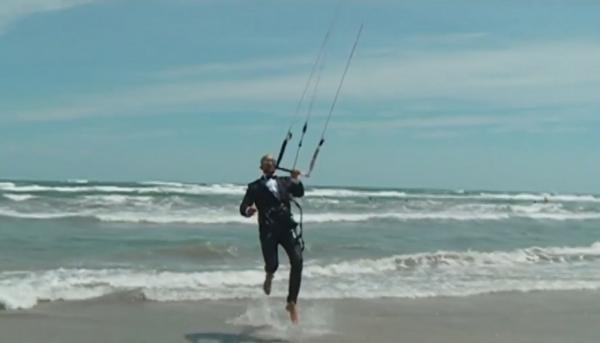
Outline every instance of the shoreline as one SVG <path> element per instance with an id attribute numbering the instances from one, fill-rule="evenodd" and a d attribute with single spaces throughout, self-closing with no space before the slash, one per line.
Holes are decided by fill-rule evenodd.
<path id="1" fill-rule="evenodd" d="M 215 300 L 168 302 L 155 302 L 120 294 L 80 301 L 62 301 L 40 304 L 33 309 L 0 311 L 0 331 L 7 342 L 194 342 L 408 342 L 489 343 L 522 342 L 561 343 L 569 341 L 581 343 L 596 342 L 600 336 L 600 291 L 542 291 L 526 293 L 511 292 L 463 297 L 444 297 L 413 299 L 382 299 L 300 300 L 300 325 L 296 327 L 289 323 L 283 298 L 264 298 L 252 300 Z"/>

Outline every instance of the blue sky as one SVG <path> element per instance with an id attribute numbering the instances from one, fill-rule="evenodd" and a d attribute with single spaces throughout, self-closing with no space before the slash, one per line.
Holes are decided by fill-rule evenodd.
<path id="1" fill-rule="evenodd" d="M 258 174 L 258 158 L 263 152 L 277 152 L 323 37 L 340 1 L 142 0 L 3 0 L 0 6 L 0 178 L 36 179 L 169 180 L 208 182 L 247 182 Z M 523 190 L 600 193 L 600 28 L 597 24 L 600 1 L 343 1 L 327 52 L 316 103 L 301 159 L 303 168 L 313 150 L 358 26 L 365 23 L 363 35 L 330 125 L 325 145 L 310 184 L 467 189 Z"/>

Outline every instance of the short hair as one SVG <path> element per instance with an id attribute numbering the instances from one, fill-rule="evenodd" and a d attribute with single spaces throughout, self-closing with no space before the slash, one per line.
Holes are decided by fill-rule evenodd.
<path id="1" fill-rule="evenodd" d="M 260 165 L 262 166 L 265 160 L 270 158 L 273 159 L 274 159 L 272 154 L 268 153 L 268 154 L 263 155 L 260 160 Z"/>

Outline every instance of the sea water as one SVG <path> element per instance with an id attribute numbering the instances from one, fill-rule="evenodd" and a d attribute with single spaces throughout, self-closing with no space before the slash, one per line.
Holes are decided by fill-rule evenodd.
<path id="1" fill-rule="evenodd" d="M 305 198 L 301 198 L 306 246 L 301 298 L 352 298 L 464 296 L 495 292 L 598 289 L 600 285 L 600 196 L 592 194 L 567 194 L 421 189 L 376 189 L 345 187 L 307 187 Z M 135 291 L 154 301 L 253 298 L 264 296 L 261 289 L 264 274 L 256 219 L 239 216 L 238 208 L 246 185 L 163 182 L 110 183 L 81 180 L 55 182 L 0 180 L 0 306 L 8 309 L 29 308 L 42 301 L 86 299 L 123 291 Z M 285 296 L 289 270 L 287 258 L 281 248 L 280 265 L 273 286 L 274 296 Z"/>

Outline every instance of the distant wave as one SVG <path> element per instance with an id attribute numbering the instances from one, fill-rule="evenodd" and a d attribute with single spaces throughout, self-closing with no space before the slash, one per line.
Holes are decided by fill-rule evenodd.
<path id="1" fill-rule="evenodd" d="M 42 219 L 86 218 L 108 222 L 139 223 L 164 224 L 174 223 L 187 224 L 223 224 L 227 223 L 256 224 L 256 218 L 245 218 L 237 214 L 236 210 L 226 211 L 222 209 L 200 208 L 189 210 L 172 210 L 160 208 L 142 210 L 112 209 L 104 209 L 100 208 L 57 212 L 28 212 L 11 209 L 0 208 L 0 216 L 17 218 Z M 303 220 L 307 223 L 365 222 L 376 220 L 408 221 L 423 220 L 478 221 L 494 221 L 514 219 L 548 220 L 552 221 L 583 220 L 600 220 L 600 213 L 594 212 L 575 212 L 563 211 L 554 213 L 550 212 L 522 211 L 507 212 L 446 210 L 443 211 L 374 212 L 356 213 L 333 212 L 304 214 Z M 116 198 L 111 200 L 111 205 L 118 205 L 122 199 Z"/>
<path id="2" fill-rule="evenodd" d="M 197 185 L 169 184 L 162 183 L 161 185 L 147 186 L 132 186 L 102 185 L 74 186 L 68 185 L 52 186 L 32 184 L 22 185 L 16 185 L 13 183 L 0 183 L 0 191 L 17 192 L 25 192 L 29 193 L 38 192 L 80 193 L 114 193 L 118 194 L 123 193 L 152 194 L 178 194 L 201 195 L 243 195 L 246 187 L 229 184 Z"/>
<path id="3" fill-rule="evenodd" d="M 66 181 L 69 183 L 81 184 L 85 184 L 89 183 L 89 181 L 84 179 L 70 179 Z"/>
<path id="4" fill-rule="evenodd" d="M 26 201 L 32 199 L 37 197 L 35 195 L 27 194 L 3 194 L 4 197 L 11 200 L 18 202 Z"/>
<path id="5" fill-rule="evenodd" d="M 323 188 L 321 189 L 312 189 L 307 192 L 306 196 L 321 197 L 335 197 L 339 198 L 350 197 L 380 197 L 399 198 L 403 198 L 408 196 L 405 192 L 393 191 L 364 191 L 360 190 L 340 189 L 333 189 Z"/>
<path id="6" fill-rule="evenodd" d="M 245 186 L 230 184 L 188 184 L 176 182 L 148 181 L 140 183 L 119 184 L 35 183 L 0 182 L 0 216 L 13 218 L 48 219 L 76 218 L 110 222 L 167 224 L 171 223 L 194 224 L 208 224 L 231 223 L 254 224 L 257 220 L 244 218 L 238 215 L 237 211 Z M 366 222 L 373 221 L 413 221 L 422 220 L 445 221 L 497 221 L 517 219 L 556 221 L 600 220 L 600 199 L 592 195 L 561 195 L 518 193 L 483 193 L 428 191 L 422 193 L 387 190 L 370 190 L 323 188 L 308 188 L 306 196 L 302 201 L 305 207 L 304 220 L 308 223 Z"/>
<path id="7" fill-rule="evenodd" d="M 34 184 L 16 184 L 12 182 L 0 182 L 0 191 L 16 193 L 38 193 L 51 192 L 75 194 L 80 193 L 102 193 L 162 195 L 176 194 L 187 195 L 231 195 L 240 196 L 245 193 L 246 186 L 231 184 L 212 184 L 208 185 L 176 182 L 148 181 L 125 185 L 94 185 L 85 180 L 78 180 L 74 182 L 69 182 L 58 185 Z M 559 194 L 539 193 L 491 193 L 487 192 L 473 193 L 462 191 L 457 191 L 446 193 L 437 193 L 429 191 L 415 192 L 392 190 L 368 190 L 333 188 L 317 188 L 307 187 L 306 198 L 369 198 L 396 199 L 481 200 L 488 200 L 522 202 L 563 202 L 600 203 L 600 197 L 592 195 Z"/>
<path id="8" fill-rule="evenodd" d="M 89 205 L 94 206 L 103 205 L 107 206 L 116 205 L 122 205 L 126 204 L 133 205 L 147 205 L 152 203 L 153 199 L 151 196 L 131 195 L 108 194 L 106 195 L 87 195 L 82 198 L 83 202 Z"/>
<path id="9" fill-rule="evenodd" d="M 572 202 L 600 202 L 600 198 L 596 197 L 592 195 L 567 195 L 569 194 L 561 195 L 556 195 L 544 193 L 542 194 L 531 194 L 527 193 L 515 194 L 499 194 L 481 193 L 480 196 L 485 199 L 513 200 L 526 201 L 536 201 L 540 202 L 547 201 Z"/>
<path id="10" fill-rule="evenodd" d="M 490 266 L 503 266 L 501 267 L 546 264 L 558 264 L 573 263 L 585 261 L 594 262 L 600 262 L 600 242 L 595 242 L 591 246 L 573 247 L 532 247 L 510 251 L 494 251 L 490 252 L 468 251 L 444 251 L 399 255 L 377 259 L 362 259 L 342 262 L 320 267 L 314 267 L 308 270 L 306 274 L 313 275 L 338 276 L 342 274 L 369 274 L 421 268 L 430 269 L 434 268 L 473 267 L 479 267 L 486 268 Z"/>
<path id="11" fill-rule="evenodd" d="M 572 290 L 600 290 L 600 241 L 589 246 L 563 247 L 532 247 L 508 251 L 481 252 L 477 251 L 443 251 L 389 256 L 384 258 L 348 260 L 325 264 L 314 263 L 306 265 L 304 271 L 305 280 L 302 297 L 316 299 L 339 298 L 379 298 L 383 297 L 414 298 L 445 296 L 467 296 L 477 294 L 513 291 Z M 41 271 L 0 271 L 0 303 L 9 309 L 30 308 L 43 301 L 91 299 L 118 292 L 135 291 L 141 293 L 141 298 L 159 301 L 248 298 L 263 297 L 260 288 L 265 275 L 260 265 L 251 269 L 186 272 L 130 269 L 56 269 Z M 273 290 L 275 296 L 283 296 L 286 290 L 287 272 L 284 265 L 276 278 Z"/>
<path id="12" fill-rule="evenodd" d="M 70 212 L 59 212 L 55 213 L 49 212 L 33 212 L 35 213 L 21 212 L 0 208 L 0 216 L 12 218 L 33 219 L 56 219 L 73 218 L 80 217 L 84 218 L 88 216 L 84 213 Z"/>
<path id="13" fill-rule="evenodd" d="M 143 182 L 139 182 L 139 184 L 144 185 L 159 186 L 178 187 L 186 187 L 186 184 L 178 182 L 162 181 L 141 181 Z"/>

